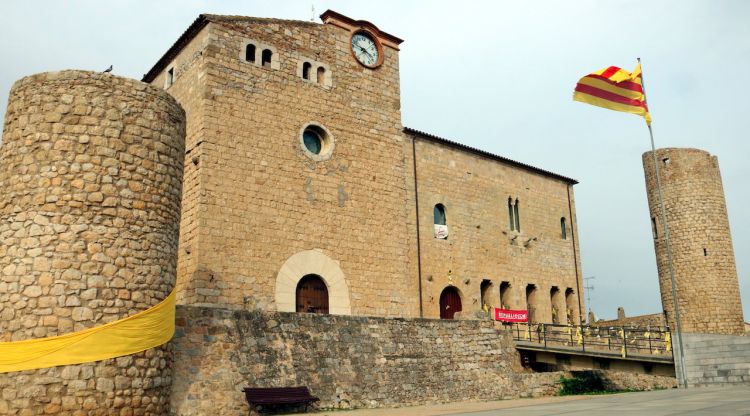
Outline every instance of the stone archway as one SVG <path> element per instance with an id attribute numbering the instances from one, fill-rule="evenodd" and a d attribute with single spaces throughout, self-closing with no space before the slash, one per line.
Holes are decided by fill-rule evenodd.
<path id="1" fill-rule="evenodd" d="M 296 292 L 299 281 L 306 275 L 317 275 L 324 281 L 328 289 L 330 314 L 351 315 L 351 306 L 348 286 L 343 272 L 340 267 L 338 262 L 316 249 L 297 252 L 287 259 L 278 271 L 275 290 L 275 300 L 277 312 L 296 312 Z"/>

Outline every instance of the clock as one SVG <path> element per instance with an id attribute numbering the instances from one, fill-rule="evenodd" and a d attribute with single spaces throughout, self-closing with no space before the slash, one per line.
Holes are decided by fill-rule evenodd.
<path id="1" fill-rule="evenodd" d="M 357 61 L 364 66 L 370 68 L 374 68 L 378 66 L 382 63 L 382 55 L 380 46 L 376 41 L 369 33 L 360 31 L 353 34 L 351 41 L 352 52 Z"/>

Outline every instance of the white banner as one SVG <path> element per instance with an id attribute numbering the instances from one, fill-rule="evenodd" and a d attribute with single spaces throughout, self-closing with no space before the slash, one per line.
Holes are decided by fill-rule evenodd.
<path id="1" fill-rule="evenodd" d="M 448 229 L 447 225 L 434 224 L 434 230 L 435 238 L 443 239 L 447 239 L 448 235 Z"/>

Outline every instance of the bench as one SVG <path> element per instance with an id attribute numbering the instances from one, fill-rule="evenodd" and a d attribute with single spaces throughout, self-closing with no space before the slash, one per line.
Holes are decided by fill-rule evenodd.
<path id="1" fill-rule="evenodd" d="M 252 406 L 254 405 L 261 406 L 291 404 L 305 404 L 305 413 L 309 404 L 319 400 L 319 398 L 311 395 L 309 389 L 303 385 L 299 387 L 285 387 L 263 388 L 255 388 L 247 387 L 243 388 L 247 402 Z"/>

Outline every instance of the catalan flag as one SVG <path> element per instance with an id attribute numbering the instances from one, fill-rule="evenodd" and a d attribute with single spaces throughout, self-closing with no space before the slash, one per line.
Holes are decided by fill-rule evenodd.
<path id="1" fill-rule="evenodd" d="M 651 117 L 648 110 L 642 80 L 641 67 L 639 62 L 632 74 L 620 68 L 613 66 L 594 72 L 581 78 L 576 86 L 573 98 L 574 100 L 609 109 L 643 116 L 647 124 L 651 124 Z"/>

